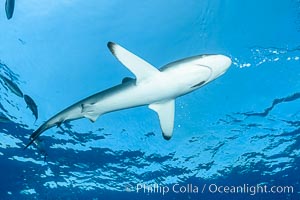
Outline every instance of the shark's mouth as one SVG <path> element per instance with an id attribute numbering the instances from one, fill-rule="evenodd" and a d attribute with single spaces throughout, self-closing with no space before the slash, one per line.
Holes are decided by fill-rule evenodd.
<path id="1" fill-rule="evenodd" d="M 205 79 L 207 80 L 203 80 L 196 84 L 191 87 L 192 88 L 199 87 L 203 85 L 210 80 L 212 75 L 212 70 L 213 72 L 212 68 L 206 65 L 198 64 L 200 66 L 206 68 L 210 71 L 209 76 Z"/>
<path id="2" fill-rule="evenodd" d="M 192 88 L 197 87 L 202 85 L 207 81 L 202 81 L 197 84 L 191 87 Z"/>

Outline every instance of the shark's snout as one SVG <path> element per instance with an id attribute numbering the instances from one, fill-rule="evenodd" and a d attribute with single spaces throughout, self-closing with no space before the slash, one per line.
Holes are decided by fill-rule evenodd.
<path id="1" fill-rule="evenodd" d="M 216 62 L 215 60 L 216 66 L 214 67 L 214 71 L 215 69 L 216 73 L 218 73 L 222 74 L 226 72 L 230 66 L 231 66 L 232 62 L 230 58 L 224 55 L 217 55 L 216 58 Z"/>
<path id="2" fill-rule="evenodd" d="M 224 73 L 226 72 L 231 65 L 232 63 L 231 59 L 229 57 L 222 55 L 222 59 L 221 57 L 223 63 Z"/>
<path id="3" fill-rule="evenodd" d="M 211 69 L 212 71 L 211 80 L 215 79 L 224 74 L 228 69 L 231 66 L 232 62 L 230 58 L 224 55 L 213 55 L 211 59 L 210 58 L 210 63 L 208 65 Z"/>

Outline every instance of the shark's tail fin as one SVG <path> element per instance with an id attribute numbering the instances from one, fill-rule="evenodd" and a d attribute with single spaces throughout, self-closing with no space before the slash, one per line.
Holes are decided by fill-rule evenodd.
<path id="1" fill-rule="evenodd" d="M 24 148 L 24 150 L 28 148 L 34 141 L 34 139 L 30 139 L 30 141 Z"/>
<path id="2" fill-rule="evenodd" d="M 44 123 L 43 125 L 39 127 L 36 131 L 33 132 L 29 139 L 30 139 L 30 142 L 23 148 L 26 149 L 39 137 L 40 133 L 41 134 L 50 127 L 47 127 L 47 123 Z"/>

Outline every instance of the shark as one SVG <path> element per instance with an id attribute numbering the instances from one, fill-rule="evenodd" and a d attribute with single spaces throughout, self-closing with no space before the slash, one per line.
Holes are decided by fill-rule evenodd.
<path id="1" fill-rule="evenodd" d="M 224 74 L 228 69 L 232 63 L 231 59 L 227 56 L 219 54 L 209 54 L 199 55 L 178 60 L 170 63 L 158 69 L 148 62 L 124 48 L 120 45 L 109 41 L 107 45 L 113 55 L 129 70 L 135 75 L 135 78 L 127 77 L 123 79 L 122 83 L 102 91 L 77 102 L 58 113 L 45 122 L 35 131 L 31 134 L 29 143 L 23 148 L 26 149 L 45 131 L 55 126 L 59 127 L 62 123 L 83 118 L 88 118 L 91 122 L 95 122 L 100 116 L 112 112 L 142 106 L 147 106 L 152 110 L 156 112 L 159 120 L 163 138 L 169 141 L 173 135 L 175 112 L 175 99 L 179 97 L 192 92 L 204 86 Z"/>

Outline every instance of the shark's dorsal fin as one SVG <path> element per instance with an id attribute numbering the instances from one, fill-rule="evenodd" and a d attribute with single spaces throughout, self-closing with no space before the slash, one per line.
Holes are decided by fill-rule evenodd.
<path id="1" fill-rule="evenodd" d="M 160 124 L 162 131 L 164 139 L 168 140 L 171 139 L 173 131 L 174 125 L 175 106 L 175 101 L 173 98 L 172 100 L 166 101 L 166 102 L 150 104 L 149 107 L 151 109 L 155 111 L 158 115 L 160 122 Z"/>
<path id="2" fill-rule="evenodd" d="M 108 42 L 107 46 L 115 57 L 125 66 L 136 76 L 137 82 L 138 83 L 146 79 L 151 76 L 152 76 L 156 74 L 161 72 L 156 68 L 141 58 L 130 52 L 124 48 L 119 45 L 112 42 Z"/>

